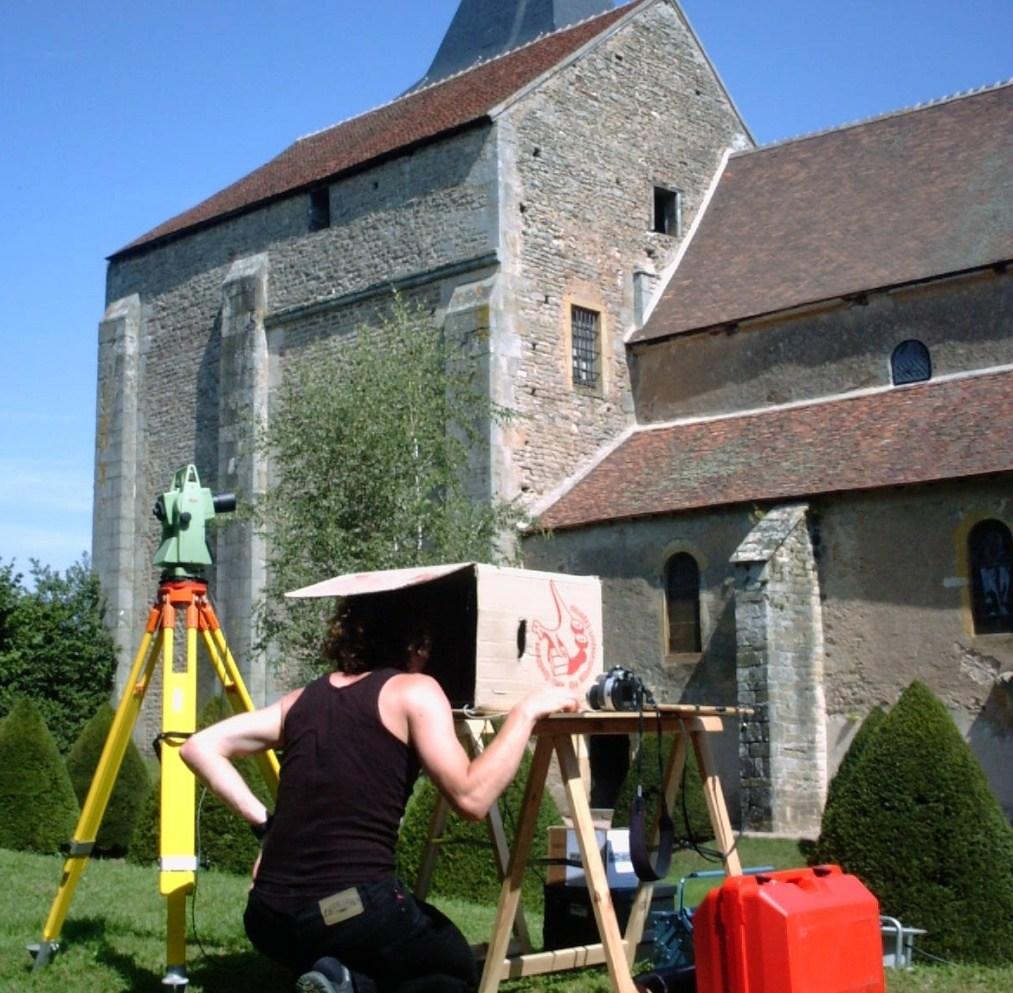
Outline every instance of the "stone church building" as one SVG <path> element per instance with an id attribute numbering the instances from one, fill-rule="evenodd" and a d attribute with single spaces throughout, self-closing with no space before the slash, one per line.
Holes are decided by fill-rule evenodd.
<path id="1" fill-rule="evenodd" d="M 299 140 L 268 163 L 110 256 L 100 345 L 93 559 L 109 599 L 125 677 L 155 585 L 153 501 L 180 465 L 196 462 L 204 485 L 253 495 L 265 487 L 268 469 L 250 445 L 289 359 L 319 340 L 345 335 L 390 303 L 392 289 L 428 308 L 446 331 L 467 341 L 495 400 L 517 413 L 507 426 L 490 425 L 478 486 L 483 493 L 522 498 L 553 536 L 532 532 L 522 543 L 528 565 L 603 577 L 608 661 L 640 671 L 662 699 L 752 704 L 754 717 L 726 733 L 722 756 L 728 790 L 748 827 L 810 832 L 818 822 L 825 784 L 861 716 L 919 676 L 951 706 L 1007 808 L 1012 809 L 1013 645 L 1009 583 L 1013 518 L 1013 338 L 1009 329 L 1011 87 L 1005 86 L 759 150 L 677 2 L 640 0 L 614 8 L 609 0 L 463 0 L 428 73 L 414 88 L 384 106 Z M 218 538 L 215 598 L 254 700 L 273 699 L 270 671 L 249 653 L 252 604 L 263 581 L 264 548 L 236 524 Z"/>

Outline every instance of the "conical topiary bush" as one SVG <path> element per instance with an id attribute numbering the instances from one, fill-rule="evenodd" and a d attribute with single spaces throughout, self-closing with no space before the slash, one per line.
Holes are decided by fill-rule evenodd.
<path id="1" fill-rule="evenodd" d="M 829 785 L 825 807 L 831 806 L 847 783 L 886 717 L 886 711 L 881 707 L 876 707 L 869 712 L 857 731 L 840 763 L 836 772 Z M 822 850 L 818 841 L 807 844 L 808 852 L 808 862 L 812 865 L 834 861 L 831 854 Z"/>
<path id="2" fill-rule="evenodd" d="M 52 854 L 71 839 L 79 814 L 79 809 L 66 767 L 55 742 L 35 704 L 27 697 L 18 698 L 0 725 L 0 847 L 16 850 Z"/>
<path id="3" fill-rule="evenodd" d="M 501 886 L 495 866 L 495 857 L 486 823 L 465 820 L 451 815 L 440 843 L 429 895 L 463 898 L 471 902 L 496 904 Z M 397 849 L 397 872 L 410 885 L 416 880 L 428 837 L 431 819 L 439 793 L 428 779 L 421 778 L 409 803 L 401 828 Z M 512 846 L 520 815 L 531 759 L 527 753 L 512 783 L 500 798 L 499 805 L 508 842 Z M 543 794 L 529 856 L 529 864 L 547 857 L 548 826 L 561 823 L 560 813 L 547 790 Z M 535 913 L 542 912 L 544 875 L 532 869 L 526 873 L 522 893 L 524 907 Z"/>
<path id="4" fill-rule="evenodd" d="M 138 811 L 145 800 L 150 787 L 150 781 L 143 761 L 133 741 L 129 740 L 98 831 L 95 848 L 97 854 L 121 855 L 128 849 Z M 72 746 L 66 760 L 67 767 L 78 802 L 83 806 L 93 779 L 116 712 L 108 703 L 103 703 L 84 727 Z"/>
<path id="5" fill-rule="evenodd" d="M 919 681 L 909 687 L 875 732 L 847 779 L 825 811 L 818 849 L 824 861 L 832 861 L 858 876 L 879 898 L 882 912 L 928 932 L 918 945 L 928 953 L 948 959 L 986 963 L 1013 963 L 1013 833 L 981 769 L 941 702 Z"/>

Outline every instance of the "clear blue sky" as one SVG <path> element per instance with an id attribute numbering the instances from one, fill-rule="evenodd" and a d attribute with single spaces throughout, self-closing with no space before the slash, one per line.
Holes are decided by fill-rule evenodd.
<path id="1" fill-rule="evenodd" d="M 0 303 L 3 355 L 0 371 L 0 558 L 26 570 L 31 556 L 62 570 L 90 548 L 97 325 L 104 308 L 105 256 L 258 166 L 299 137 L 386 102 L 424 73 L 455 11 L 458 0 L 172 0 L 35 0 L 1 0 L 0 10 Z M 1013 76 L 1013 0 L 684 0 L 683 7 L 759 143 L 763 143 L 874 116 Z"/>

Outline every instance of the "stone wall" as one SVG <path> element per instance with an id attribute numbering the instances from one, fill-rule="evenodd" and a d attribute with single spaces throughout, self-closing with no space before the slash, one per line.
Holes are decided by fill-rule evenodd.
<path id="1" fill-rule="evenodd" d="M 734 335 L 720 330 L 683 335 L 653 344 L 637 345 L 630 355 L 638 421 L 644 422 L 713 415 L 828 396 L 854 390 L 886 386 L 891 384 L 890 357 L 900 341 L 915 337 L 929 347 L 934 377 L 1013 363 L 1013 342 L 1007 317 L 1013 308 L 1013 290 L 1009 274 L 989 271 L 883 292 L 869 293 L 866 303 L 834 303 L 808 313 L 766 322 L 745 323 Z"/>
<path id="2" fill-rule="evenodd" d="M 835 497 L 818 502 L 818 562 L 823 603 L 829 747 L 832 767 L 837 763 L 865 715 L 876 705 L 890 706 L 913 679 L 920 679 L 943 701 L 974 750 L 1003 806 L 1013 816 L 1013 651 L 1013 635 L 974 635 L 970 607 L 967 535 L 978 520 L 997 518 L 1013 529 L 1013 497 L 1008 476 Z"/>
<path id="3" fill-rule="evenodd" d="M 319 338 L 344 335 L 388 301 L 392 284 L 436 308 L 450 309 L 456 285 L 485 278 L 498 261 L 497 158 L 494 132 L 489 125 L 468 131 L 335 183 L 331 188 L 332 226 L 309 233 L 309 195 L 299 194 L 167 242 L 112 258 L 106 283 L 109 306 L 100 331 L 100 373 L 96 463 L 96 510 L 93 539 L 99 576 L 113 599 L 112 621 L 120 653 L 120 679 L 125 678 L 159 579 L 151 564 L 160 531 L 149 509 L 181 465 L 196 463 L 203 483 L 217 492 L 233 488 L 246 498 L 264 487 L 267 468 L 253 456 L 254 429 L 269 414 L 270 386 L 284 372 L 284 356 Z M 216 533 L 218 567 L 210 572 L 222 624 L 257 703 L 273 696 L 272 682 L 262 663 L 249 658 L 252 606 L 262 582 L 264 552 L 246 526 L 233 521 Z M 145 721 L 158 721 L 150 707 Z"/>
<path id="4" fill-rule="evenodd" d="M 804 504 L 771 508 L 759 521 L 732 556 L 736 571 L 736 606 L 738 703 L 753 713 L 743 721 L 740 742 L 741 812 L 744 826 L 756 830 L 815 836 L 818 832 L 827 785 L 827 769 L 823 642 L 820 593 Z"/>
<path id="5" fill-rule="evenodd" d="M 748 144 L 741 122 L 704 55 L 673 5 L 658 4 L 626 23 L 612 36 L 551 77 L 500 116 L 503 193 L 502 252 L 506 290 L 501 320 L 494 324 L 493 348 L 504 374 L 496 376 L 499 400 L 519 413 L 509 441 L 504 489 L 534 498 L 552 489 L 629 422 L 631 410 L 624 338 L 634 321 L 634 270 L 663 270 L 682 239 L 652 232 L 654 185 L 682 191 L 683 232 L 689 227 L 726 148 Z M 600 312 L 603 324 L 601 384 L 596 390 L 572 386 L 569 326 L 572 303 Z"/>
<path id="6" fill-rule="evenodd" d="M 558 572 L 601 576 L 603 593 L 604 665 L 623 665 L 641 676 L 660 702 L 734 706 L 737 701 L 734 570 L 729 559 L 755 523 L 748 508 L 734 508 L 710 513 L 696 513 L 632 522 L 619 522 L 525 539 L 523 550 L 526 567 Z M 666 648 L 664 565 L 672 555 L 684 551 L 694 556 L 700 568 L 701 653 L 670 655 Z M 730 719 L 713 746 L 732 820 L 738 822 L 739 796 L 738 723 Z"/>

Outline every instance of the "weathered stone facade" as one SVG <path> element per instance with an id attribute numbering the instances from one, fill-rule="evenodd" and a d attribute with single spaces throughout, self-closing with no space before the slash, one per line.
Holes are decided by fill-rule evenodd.
<path id="1" fill-rule="evenodd" d="M 541 497 L 629 422 L 632 410 L 622 337 L 633 318 L 633 270 L 662 268 L 679 245 L 679 236 L 651 233 L 654 185 L 679 189 L 687 227 L 727 146 L 749 144 L 743 125 L 693 35 L 673 4 L 649 4 L 472 125 L 327 180 L 331 223 L 312 231 L 308 190 L 117 253 L 110 262 L 107 290 L 109 305 L 100 361 L 104 370 L 125 350 L 130 373 L 99 386 L 116 406 L 116 431 L 100 430 L 97 443 L 98 493 L 118 507 L 116 516 L 95 515 L 95 563 L 106 587 L 116 588 L 117 639 L 126 665 L 140 637 L 145 607 L 158 581 L 151 562 L 158 531 L 148 509 L 181 464 L 196 463 L 204 486 L 251 495 L 264 488 L 269 470 L 252 452 L 255 427 L 270 415 L 271 384 L 283 377 L 287 358 L 320 339 L 338 340 L 389 302 L 391 287 L 423 303 L 452 334 L 468 336 L 494 398 L 517 413 L 507 427 L 489 426 L 489 447 L 478 459 L 474 489 L 478 495 Z M 214 585 L 223 625 L 255 700 L 269 699 L 275 690 L 262 662 L 251 658 L 251 608 L 263 580 L 264 550 L 243 525 L 230 524 L 218 532 Z M 575 390 L 570 378 L 569 305 L 576 303 L 600 312 L 602 367 L 599 388 Z"/>

